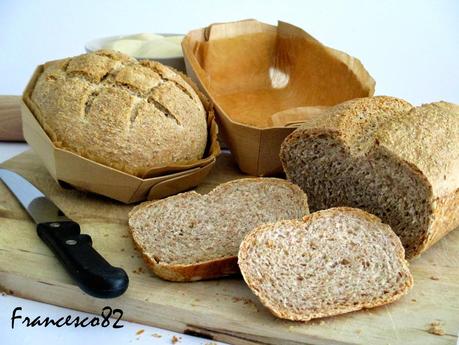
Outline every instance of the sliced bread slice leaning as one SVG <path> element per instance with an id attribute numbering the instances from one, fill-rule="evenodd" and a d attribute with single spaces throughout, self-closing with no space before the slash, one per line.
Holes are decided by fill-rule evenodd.
<path id="1" fill-rule="evenodd" d="M 287 220 L 259 226 L 247 235 L 241 244 L 239 252 L 239 267 L 247 284 L 273 314 L 281 318 L 306 321 L 311 319 L 325 317 L 378 306 L 395 301 L 407 292 L 414 282 L 405 259 L 403 247 L 399 239 L 389 226 L 381 222 L 379 218 L 359 209 L 339 207 L 313 213 L 302 220 Z"/>
<path id="2" fill-rule="evenodd" d="M 129 226 L 134 242 L 155 274 L 164 279 L 174 281 L 191 281 L 214 278 L 238 273 L 237 256 L 240 243 L 247 233 L 259 225 L 284 219 L 299 219 L 309 213 L 306 194 L 297 186 L 285 180 L 272 178 L 248 178 L 233 181 L 222 184 L 206 195 L 201 195 L 193 191 L 180 194 L 158 201 L 144 203 L 134 208 L 129 215 Z"/>

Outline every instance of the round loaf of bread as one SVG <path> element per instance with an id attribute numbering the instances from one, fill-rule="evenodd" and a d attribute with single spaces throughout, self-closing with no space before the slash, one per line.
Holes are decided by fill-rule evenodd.
<path id="1" fill-rule="evenodd" d="M 36 117 L 55 145 L 97 162 L 137 176 L 145 176 L 152 168 L 178 164 L 185 164 L 201 159 L 205 150 L 207 139 L 207 119 L 206 110 L 197 93 L 179 74 L 157 62 L 144 60 L 140 61 L 123 54 L 112 51 L 103 50 L 70 58 L 46 63 L 34 86 L 30 96 Z"/>

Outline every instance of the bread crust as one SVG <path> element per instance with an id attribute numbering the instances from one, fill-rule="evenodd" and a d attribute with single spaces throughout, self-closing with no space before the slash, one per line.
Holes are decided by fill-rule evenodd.
<path id="1" fill-rule="evenodd" d="M 407 279 L 404 285 L 395 294 L 385 297 L 380 298 L 370 303 L 359 303 L 355 305 L 334 306 L 326 310 L 320 310 L 316 312 L 305 315 L 296 313 L 286 308 L 282 309 L 278 308 L 270 301 L 268 297 L 262 295 L 258 288 L 258 284 L 252 280 L 248 273 L 241 269 L 242 276 L 247 284 L 254 293 L 259 298 L 263 305 L 267 307 L 274 316 L 281 318 L 296 321 L 308 321 L 312 319 L 326 317 L 379 306 L 393 302 L 406 294 L 413 285 L 413 278 L 408 268 L 408 263 L 405 259 L 405 254 L 404 249 L 397 235 L 391 230 L 389 226 L 383 228 L 386 234 L 394 245 L 396 249 L 396 254 L 407 273 Z M 360 209 L 345 207 L 336 207 L 325 210 L 318 211 L 304 217 L 303 220 L 292 220 L 280 221 L 279 223 L 287 224 L 294 227 L 308 223 L 326 215 L 332 215 L 345 213 L 352 214 L 358 217 L 363 218 L 372 223 L 382 223 L 378 217 Z M 248 233 L 241 244 L 238 257 L 242 261 L 247 255 L 249 248 L 254 245 L 257 237 L 262 233 L 270 230 L 274 224 L 265 224 L 260 226 Z M 241 266 L 241 262 L 239 262 L 239 266 Z"/>
<path id="2" fill-rule="evenodd" d="M 406 253 L 409 259 L 420 254 L 449 232 L 459 227 L 459 106 L 444 102 L 431 103 L 417 108 L 400 99 L 384 96 L 378 96 L 352 100 L 333 107 L 324 113 L 322 118 L 306 124 L 290 134 L 281 145 L 280 159 L 289 180 L 291 175 L 288 156 L 289 148 L 300 140 L 314 136 L 327 135 L 340 141 L 351 155 L 363 155 L 376 150 L 384 151 L 408 170 L 429 192 L 428 202 L 431 208 L 428 225 L 424 228 L 415 247 Z M 359 111 L 369 111 L 380 112 L 384 118 L 379 120 L 377 115 L 365 120 L 371 124 L 359 119 Z M 415 148 L 418 144 L 417 135 L 423 127 L 423 133 L 429 133 L 423 142 L 422 151 Z M 376 130 L 367 132 L 369 128 Z"/>
<path id="3" fill-rule="evenodd" d="M 180 282 L 188 282 L 192 281 L 205 280 L 237 274 L 240 272 L 237 262 L 237 256 L 222 257 L 190 264 L 171 264 L 163 262 L 147 253 L 147 248 L 144 247 L 141 241 L 138 241 L 134 234 L 132 225 L 129 222 L 129 230 L 137 250 L 141 253 L 144 260 L 153 272 L 159 277 L 165 280 Z M 245 181 L 275 184 L 289 187 L 301 200 L 302 204 L 301 207 L 308 211 L 307 197 L 305 193 L 297 186 L 284 180 L 275 178 L 261 178 L 255 177 L 230 181 L 219 185 L 207 194 L 207 196 L 215 194 L 224 194 L 236 184 L 247 183 Z M 133 218 L 138 212 L 143 212 L 150 206 L 168 202 L 167 198 L 161 200 L 144 202 L 134 207 L 129 214 L 129 219 Z M 185 197 L 188 195 L 201 195 L 193 191 L 182 193 L 174 197 Z"/>
<path id="4" fill-rule="evenodd" d="M 453 230 L 459 225 L 459 188 L 455 192 L 443 197 L 434 200 L 434 208 L 430 228 L 425 240 L 422 242 L 422 246 L 418 250 L 419 253 L 423 252 Z"/>

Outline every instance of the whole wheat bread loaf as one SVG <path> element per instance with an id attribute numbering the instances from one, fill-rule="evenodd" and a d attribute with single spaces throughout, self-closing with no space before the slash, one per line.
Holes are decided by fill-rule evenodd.
<path id="1" fill-rule="evenodd" d="M 191 281 L 221 277 L 239 272 L 237 264 L 237 254 L 240 243 L 245 234 L 260 224 L 285 219 L 299 219 L 308 213 L 307 197 L 299 187 L 285 180 L 270 178 L 249 178 L 231 181 L 220 185 L 206 195 L 201 195 L 193 191 L 180 194 L 158 201 L 146 202 L 134 208 L 129 215 L 129 226 L 134 242 L 155 274 L 164 279 L 174 281 Z"/>
<path id="2" fill-rule="evenodd" d="M 459 225 L 459 106 L 444 102 L 440 102 L 414 107 L 407 102 L 396 98 L 382 96 L 357 99 L 336 106 L 308 122 L 288 136 L 282 145 L 280 157 L 288 179 L 297 184 L 308 194 L 310 209 L 314 211 L 339 206 L 348 206 L 362 208 L 376 215 L 391 226 L 403 243 L 408 258 L 416 256 Z"/>
<path id="3" fill-rule="evenodd" d="M 107 50 L 101 50 L 91 53 L 46 63 L 36 81 L 32 82 L 30 95 L 26 95 L 25 100 L 41 125 L 55 145 L 100 163 L 137 176 L 143 177 L 153 168 L 190 163 L 201 159 L 205 151 L 207 140 L 207 113 L 199 95 L 184 77 L 160 63 L 148 60 L 139 61 L 124 54 Z"/>
<path id="4" fill-rule="evenodd" d="M 381 223 L 380 219 L 362 210 L 344 207 L 315 212 L 301 220 L 288 220 L 262 225 L 250 232 L 242 241 L 239 252 L 239 265 L 243 276 L 248 285 L 266 307 L 277 317 L 293 320 L 307 320 L 350 312 L 364 308 L 370 308 L 395 301 L 407 292 L 413 283 L 404 254 L 404 249 L 399 239 L 388 225 Z"/>

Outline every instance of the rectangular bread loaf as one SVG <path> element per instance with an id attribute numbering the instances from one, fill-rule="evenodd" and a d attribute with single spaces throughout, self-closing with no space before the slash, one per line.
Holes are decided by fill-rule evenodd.
<path id="1" fill-rule="evenodd" d="M 408 258 L 416 256 L 459 225 L 459 106 L 444 102 L 440 102 L 414 107 L 407 102 L 396 98 L 380 96 L 352 100 L 333 107 L 303 125 L 286 138 L 281 148 L 280 157 L 288 179 L 297 184 L 307 193 L 311 211 L 341 206 L 362 208 L 376 215 L 391 226 L 403 243 Z"/>

